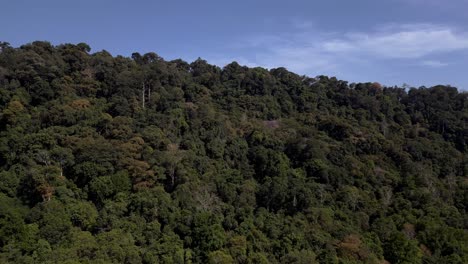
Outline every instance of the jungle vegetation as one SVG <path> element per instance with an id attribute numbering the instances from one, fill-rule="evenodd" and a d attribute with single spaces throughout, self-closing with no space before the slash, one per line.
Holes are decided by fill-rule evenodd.
<path id="1" fill-rule="evenodd" d="M 234 62 L 221 68 L 200 59 L 190 63 L 180 60 L 166 61 L 155 53 L 134 53 L 131 57 L 113 56 L 105 50 L 93 53 L 86 43 L 53 45 L 43 40 L 14 48 L 6 42 L 0 42 L 0 263 L 461 263 L 468 263 L 468 162 L 467 158 L 468 122 L 468 94 L 448 85 L 415 88 L 382 86 L 378 83 L 351 83 L 328 76 L 306 77 L 282 69 L 249 68 Z"/>

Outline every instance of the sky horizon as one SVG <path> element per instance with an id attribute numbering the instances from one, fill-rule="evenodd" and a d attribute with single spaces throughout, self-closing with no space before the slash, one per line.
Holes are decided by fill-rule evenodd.
<path id="1" fill-rule="evenodd" d="M 468 18 L 463 12 L 468 9 L 468 0 L 392 0 L 382 1 L 358 0 L 351 2 L 335 0 L 317 3 L 310 1 L 291 1 L 286 5 L 281 1 L 239 1 L 235 3 L 210 0 L 193 2 L 174 1 L 167 3 L 160 1 L 138 0 L 132 1 L 106 0 L 96 1 L 84 0 L 79 2 L 50 0 L 37 1 L 19 0 L 3 3 L 3 12 L 0 21 L 5 26 L 0 33 L 0 41 L 5 41 L 16 47 L 38 40 L 55 44 L 85 42 L 91 46 L 93 52 L 107 50 L 113 55 L 131 56 L 132 52 L 155 52 L 166 60 L 181 59 L 190 62 L 200 57 L 221 67 L 233 61 L 251 67 L 259 66 L 267 68 L 284 67 L 293 72 L 310 76 L 325 75 L 352 82 L 379 82 L 387 86 L 400 86 L 407 84 L 414 87 L 441 85 L 451 85 L 463 90 L 468 91 L 468 75 L 463 72 L 468 66 Z"/>

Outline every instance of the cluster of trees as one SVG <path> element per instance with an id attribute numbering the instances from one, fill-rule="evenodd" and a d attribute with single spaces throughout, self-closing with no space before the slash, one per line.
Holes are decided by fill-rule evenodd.
<path id="1" fill-rule="evenodd" d="M 131 58 L 112 55 L 105 51 L 90 53 L 90 47 L 85 43 L 54 46 L 47 42 L 34 42 L 17 48 L 0 42 L 0 262 L 7 263 L 387 263 L 468 263 L 468 163 L 467 159 L 468 121 L 468 94 L 449 86 L 413 88 L 383 87 L 377 83 L 351 83 L 324 76 L 313 78 L 298 75 L 283 69 L 246 68 L 234 62 L 220 69 L 201 59 L 188 63 L 181 60 L 166 61 L 154 53 L 133 54 Z"/>

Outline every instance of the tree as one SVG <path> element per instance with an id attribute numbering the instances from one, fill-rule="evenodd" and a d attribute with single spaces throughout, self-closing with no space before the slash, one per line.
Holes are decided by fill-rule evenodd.
<path id="1" fill-rule="evenodd" d="M 389 240 L 384 246 L 384 255 L 387 260 L 393 263 L 422 263 L 422 253 L 415 240 L 407 239 L 401 232 L 396 232 L 391 236 Z"/>
<path id="2" fill-rule="evenodd" d="M 93 53 L 86 43 L 54 45 L 45 41 L 37 41 L 17 47 L 0 41 L 0 263 L 368 263 L 468 263 L 466 216 L 468 201 L 467 166 L 466 155 L 468 94 L 448 85 L 426 88 L 386 87 L 376 83 L 351 83 L 328 76 L 307 77 L 293 73 L 284 68 L 268 69 L 245 67 L 233 61 L 222 69 L 199 58 L 191 63 L 180 60 L 166 61 L 155 53 L 134 53 L 131 57 L 113 56 L 105 50 Z"/>

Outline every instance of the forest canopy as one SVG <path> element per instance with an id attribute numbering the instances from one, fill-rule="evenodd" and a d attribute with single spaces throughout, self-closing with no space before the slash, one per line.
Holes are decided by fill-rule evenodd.
<path id="1" fill-rule="evenodd" d="M 54 45 L 41 40 L 15 48 L 5 42 L 0 42 L 0 263 L 464 263 L 468 263 L 468 162 L 467 158 L 468 122 L 468 94 L 450 86 L 408 88 L 383 86 L 378 83 L 352 83 L 325 76 L 310 77 L 298 75 L 283 68 L 249 68 L 234 62 L 221 68 L 199 59 L 191 63 L 180 60 L 166 61 L 155 53 L 133 53 L 131 57 L 113 56 L 105 50 L 93 53 L 86 43 Z"/>

